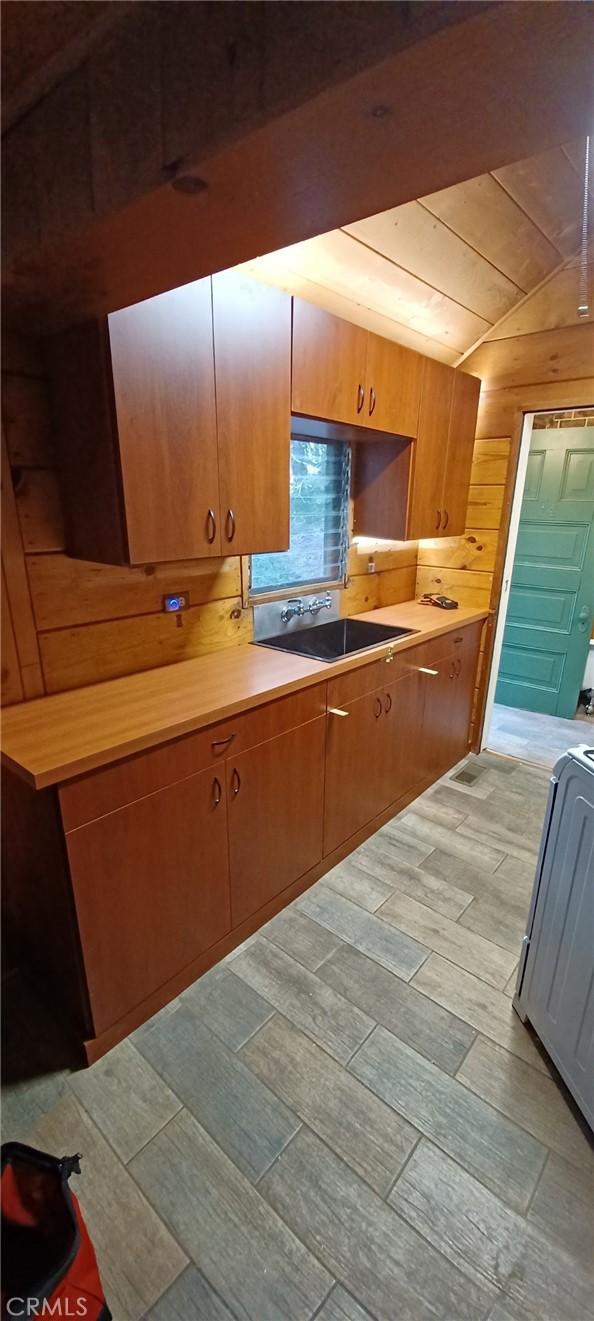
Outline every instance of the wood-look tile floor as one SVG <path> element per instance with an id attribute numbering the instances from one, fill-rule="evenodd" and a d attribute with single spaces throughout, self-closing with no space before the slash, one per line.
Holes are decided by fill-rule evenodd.
<path id="1" fill-rule="evenodd" d="M 517 758 L 552 769 L 556 761 L 570 748 L 585 742 L 591 746 L 594 741 L 594 717 L 587 717 L 581 709 L 572 720 L 495 704 L 487 742 L 489 749 L 497 753 Z"/>
<path id="2" fill-rule="evenodd" d="M 547 772 L 486 753 L 459 766 L 222 963 L 88 1071 L 69 1072 L 64 1062 L 48 1073 L 50 1031 L 43 1037 L 46 1062 L 36 1077 L 5 1087 L 4 1138 L 19 1137 L 56 1153 L 82 1151 L 82 1175 L 75 1184 L 86 1213 L 115 1321 L 309 1321 L 487 1321 L 586 1321 L 594 1316 L 594 1154 L 592 1143 L 531 1035 L 512 1010 L 512 997 L 547 793 Z M 21 1058 L 32 1015 L 13 1017 Z"/>

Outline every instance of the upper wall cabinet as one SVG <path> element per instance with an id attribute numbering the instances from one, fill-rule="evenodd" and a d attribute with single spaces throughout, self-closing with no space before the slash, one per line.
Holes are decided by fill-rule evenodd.
<path id="1" fill-rule="evenodd" d="M 420 410 L 418 434 L 414 447 L 412 483 L 408 514 L 407 535 L 411 539 L 461 535 L 464 531 L 480 388 L 480 379 L 427 358 Z"/>
<path id="2" fill-rule="evenodd" d="M 292 412 L 343 423 L 363 425 L 365 402 L 365 374 L 368 332 L 349 322 L 336 317 L 314 305 L 294 298 L 293 311 Z"/>
<path id="3" fill-rule="evenodd" d="M 289 547 L 289 501 L 291 377 L 291 301 L 289 295 L 230 271 L 213 276 L 214 331 L 222 553 L 279 552 Z"/>
<path id="4" fill-rule="evenodd" d="M 422 356 L 295 297 L 293 309 L 293 359 L 292 408 L 295 413 L 412 437 L 416 435 L 424 360 Z"/>
<path id="5" fill-rule="evenodd" d="M 356 447 L 354 486 L 354 530 L 357 535 L 382 538 L 409 540 L 461 535 L 464 531 L 480 386 L 480 380 L 431 359 L 425 359 L 423 381 L 416 439 L 408 444 L 397 436 L 382 439 L 378 444 L 365 443 Z"/>
<path id="6" fill-rule="evenodd" d="M 230 273 L 215 277 L 216 373 L 213 334 L 213 283 L 210 278 L 187 285 L 52 338 L 49 349 L 69 554 L 98 562 L 137 564 L 285 548 L 288 544 L 290 372 L 290 297 Z"/>

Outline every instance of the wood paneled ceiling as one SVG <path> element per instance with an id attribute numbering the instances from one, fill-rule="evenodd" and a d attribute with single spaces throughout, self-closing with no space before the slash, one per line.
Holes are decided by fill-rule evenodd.
<path id="1" fill-rule="evenodd" d="M 457 363 L 481 342 L 571 325 L 578 322 L 579 260 L 582 220 L 585 141 L 562 146 L 260 258 L 245 267 L 253 273 L 383 335 L 449 363 Z M 591 309 L 594 298 L 591 264 L 588 269 Z"/>

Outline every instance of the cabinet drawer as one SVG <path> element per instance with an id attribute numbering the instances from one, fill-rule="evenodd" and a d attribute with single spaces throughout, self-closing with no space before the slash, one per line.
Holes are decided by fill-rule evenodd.
<path id="1" fill-rule="evenodd" d="M 114 764 L 60 787 L 59 796 L 64 828 L 67 832 L 210 766 L 232 754 L 236 755 L 324 713 L 326 709 L 326 684 L 319 684 L 244 712 L 235 717 Z"/>
<path id="2" fill-rule="evenodd" d="M 371 663 L 351 670 L 330 680 L 328 684 L 328 707 L 340 707 L 379 688 L 393 677 L 394 664 L 386 666 L 386 659 L 382 658 Z"/>

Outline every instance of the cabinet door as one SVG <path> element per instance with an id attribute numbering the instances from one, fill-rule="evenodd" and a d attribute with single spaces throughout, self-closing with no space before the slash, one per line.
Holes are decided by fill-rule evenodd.
<path id="1" fill-rule="evenodd" d="M 329 710 L 326 761 L 324 828 L 324 856 L 330 853 L 380 812 L 390 803 L 388 756 L 389 752 L 388 726 L 384 706 L 384 691 L 379 689 L 342 706 L 347 715 L 338 715 Z"/>
<path id="2" fill-rule="evenodd" d="M 322 857 L 324 766 L 326 716 L 321 716 L 226 762 L 227 777 L 232 923 L 235 927 L 315 865 Z"/>
<path id="3" fill-rule="evenodd" d="M 444 514 L 441 530 L 449 536 L 461 535 L 465 532 L 467 506 L 481 382 L 478 378 L 457 370 L 454 380 L 448 439 L 448 445 L 442 502 Z"/>
<path id="4" fill-rule="evenodd" d="M 424 689 L 423 698 L 421 735 L 419 741 L 419 754 L 424 780 L 432 782 L 439 778 L 455 759 L 452 750 L 453 732 L 456 726 L 455 688 L 456 660 L 452 652 L 438 659 L 430 661 L 419 671 Z"/>
<path id="5" fill-rule="evenodd" d="M 99 1035 L 231 929 L 223 762 L 96 820 L 66 835 L 66 840 L 95 1034 Z"/>
<path id="6" fill-rule="evenodd" d="M 295 298 L 293 302 L 293 342 L 292 409 L 294 413 L 345 423 L 365 424 L 365 372 L 368 332 L 349 322 L 336 317 L 314 305 Z"/>
<path id="7" fill-rule="evenodd" d="M 224 554 L 242 554 L 286 550 L 289 545 L 289 470 L 291 339 L 291 296 L 230 270 L 213 277 L 213 298 L 222 549 Z"/>
<path id="8" fill-rule="evenodd" d="M 389 802 L 393 802 L 412 790 L 423 778 L 423 761 L 418 751 L 422 735 L 424 702 L 426 685 L 422 674 L 417 670 L 413 670 L 387 687 L 384 697 L 384 705 L 387 715 Z"/>
<path id="9" fill-rule="evenodd" d="M 454 694 L 452 721 L 451 765 L 461 759 L 468 750 L 469 733 L 474 697 L 479 650 L 478 640 L 474 645 L 469 645 L 455 659 L 455 673 L 453 686 Z"/>
<path id="10" fill-rule="evenodd" d="M 410 437 L 417 436 L 423 372 L 423 360 L 422 356 L 402 346 L 370 332 L 368 336 L 366 371 L 366 395 L 362 421 L 371 428 Z"/>
<path id="11" fill-rule="evenodd" d="M 417 438 L 414 446 L 412 488 L 409 504 L 407 539 L 428 538 L 446 534 L 443 524 L 443 488 L 448 442 L 450 416 L 455 372 L 449 366 L 426 358 L 421 397 Z"/>
<path id="12" fill-rule="evenodd" d="M 211 295 L 209 278 L 185 286 L 111 314 L 108 319 L 111 360 L 129 558 L 130 564 L 196 558 L 221 554 Z"/>

